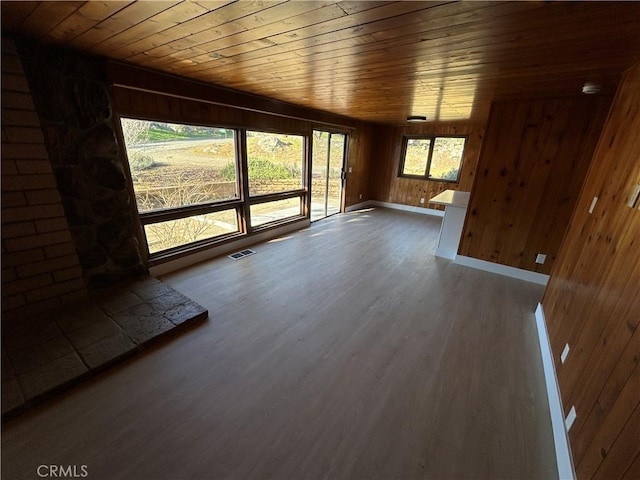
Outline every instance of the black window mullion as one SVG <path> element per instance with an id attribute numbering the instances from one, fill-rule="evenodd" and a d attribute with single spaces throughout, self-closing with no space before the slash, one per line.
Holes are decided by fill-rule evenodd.
<path id="1" fill-rule="evenodd" d="M 301 212 L 306 216 L 310 218 L 311 213 L 312 193 L 312 167 L 313 137 L 313 129 L 311 135 L 305 135 L 304 144 L 305 144 L 303 166 L 303 175 L 304 189 L 306 189 L 306 194 L 302 200 Z"/>
<path id="2" fill-rule="evenodd" d="M 242 232 L 249 233 L 251 229 L 250 215 L 250 208 L 249 197 L 250 199 L 249 184 L 248 162 L 247 153 L 246 129 L 239 129 L 237 146 L 238 150 L 240 182 L 240 198 L 242 202 L 242 207 L 240 208 L 241 224 Z"/>
<path id="3" fill-rule="evenodd" d="M 406 158 L 408 146 L 408 141 L 409 143 L 410 138 L 405 136 L 404 138 L 403 136 L 403 143 L 401 153 L 401 160 L 399 164 L 399 167 L 398 176 L 402 177 L 406 176 L 408 176 L 404 174 L 404 167 L 406 162 Z"/>
<path id="4" fill-rule="evenodd" d="M 426 167 L 425 174 L 425 178 L 428 180 L 430 177 L 430 170 L 433 152 L 436 137 L 434 136 L 435 137 L 430 137 L 429 149 Z"/>
<path id="5" fill-rule="evenodd" d="M 327 148 L 327 152 L 325 178 L 324 206 L 324 216 L 326 217 L 328 213 L 328 207 L 329 185 L 329 177 L 331 154 L 331 140 L 332 134 L 328 131 Z"/>
<path id="6" fill-rule="evenodd" d="M 299 196 L 303 196 L 307 193 L 307 189 L 299 189 L 297 190 L 267 194 L 258 195 L 250 198 L 247 203 L 251 205 L 254 205 L 292 198 Z"/>
<path id="7" fill-rule="evenodd" d="M 226 201 L 199 205 L 193 205 L 155 211 L 140 213 L 139 216 L 141 224 L 146 225 L 185 218 L 197 215 L 210 213 L 237 208 L 241 204 L 241 200 L 230 200 Z"/>

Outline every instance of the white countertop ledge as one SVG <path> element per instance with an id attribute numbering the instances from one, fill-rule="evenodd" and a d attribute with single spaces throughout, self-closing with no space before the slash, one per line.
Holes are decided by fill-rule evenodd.
<path id="1" fill-rule="evenodd" d="M 445 190 L 445 191 L 430 199 L 429 202 L 430 203 L 447 206 L 453 206 L 467 208 L 469 200 L 470 192 L 466 192 L 453 190 Z"/>

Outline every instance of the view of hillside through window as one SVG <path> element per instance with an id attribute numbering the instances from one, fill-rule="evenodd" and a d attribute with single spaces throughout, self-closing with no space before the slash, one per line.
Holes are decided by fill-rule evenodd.
<path id="1" fill-rule="evenodd" d="M 142 214 L 147 212 L 179 207 L 184 207 L 238 198 L 236 164 L 235 131 L 227 129 L 123 118 L 121 122 L 138 210 Z M 225 234 L 238 231 L 236 212 L 232 210 L 202 215 L 195 215 L 173 220 L 144 225 L 150 254 Z"/>
<path id="2" fill-rule="evenodd" d="M 403 171 L 403 175 L 425 175 L 428 160 L 428 156 L 431 143 L 431 139 L 408 139 L 407 142 Z"/>
<path id="3" fill-rule="evenodd" d="M 331 133 L 326 131 L 314 130 L 312 147 L 311 208 L 310 216 L 312 221 L 321 219 L 340 211 L 342 187 L 342 171 L 344 162 L 346 135 L 341 133 Z"/>
<path id="4" fill-rule="evenodd" d="M 138 209 L 140 212 L 237 198 L 235 132 L 229 129 L 176 124 L 122 118 L 122 126 Z"/>
<path id="5" fill-rule="evenodd" d="M 247 152 L 249 191 L 251 196 L 302 189 L 303 184 L 304 136 L 279 134 L 251 131 L 247 131 Z"/>
<path id="6" fill-rule="evenodd" d="M 406 147 L 401 174 L 405 176 L 419 176 L 428 178 L 431 180 L 458 181 L 466 139 L 465 137 L 426 137 L 424 138 L 406 138 Z M 431 161 L 429 165 L 429 155 L 431 155 Z"/>
<path id="7" fill-rule="evenodd" d="M 143 215 L 168 209 L 191 207 L 240 198 L 239 188 L 236 132 L 232 129 L 123 118 L 121 123 L 138 211 Z M 246 135 L 249 191 L 249 197 L 303 189 L 303 168 L 305 156 L 304 136 L 248 131 Z M 171 248 L 239 231 L 236 209 L 204 214 L 183 211 L 184 218 L 158 219 L 144 226 L 150 253 L 155 253 Z M 260 203 L 251 206 L 252 227 L 300 215 L 300 198 L 295 198 Z"/>
<path id="8" fill-rule="evenodd" d="M 260 195 L 298 190 L 303 188 L 304 142 L 304 136 L 271 133 L 254 131 L 247 131 L 247 152 L 249 195 L 253 197 Z M 301 209 L 299 197 L 256 204 L 250 207 L 251 225 L 254 227 L 300 215 Z"/>

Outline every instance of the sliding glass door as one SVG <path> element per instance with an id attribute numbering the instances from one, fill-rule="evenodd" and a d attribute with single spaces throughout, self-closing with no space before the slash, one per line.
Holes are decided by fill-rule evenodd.
<path id="1" fill-rule="evenodd" d="M 311 221 L 318 220 L 339 212 L 341 204 L 343 181 L 343 173 L 346 143 L 346 134 L 314 130 L 313 135 L 311 191 Z"/>

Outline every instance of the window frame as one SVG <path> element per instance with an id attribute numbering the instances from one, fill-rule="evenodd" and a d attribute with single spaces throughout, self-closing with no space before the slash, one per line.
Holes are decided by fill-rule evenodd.
<path id="1" fill-rule="evenodd" d="M 222 205 L 214 210 L 200 211 L 194 214 L 183 216 L 177 216 L 174 218 L 165 217 L 160 220 L 152 221 L 144 221 L 140 219 L 141 230 L 144 240 L 145 248 L 151 267 L 163 259 L 172 259 L 184 255 L 196 252 L 208 247 L 224 243 L 231 240 L 243 237 L 246 233 L 242 232 L 241 216 L 239 210 L 240 207 L 226 207 Z M 173 220 L 179 220 L 209 213 L 213 213 L 227 210 L 235 210 L 236 220 L 238 227 L 238 231 L 225 233 L 211 237 L 198 240 L 171 247 L 152 253 L 150 251 L 145 226 Z"/>
<path id="2" fill-rule="evenodd" d="M 400 159 L 398 171 L 398 177 L 431 181 L 458 184 L 460 181 L 469 135 L 449 135 L 427 134 L 409 134 L 403 135 L 403 139 Z M 437 138 L 460 138 L 464 139 L 464 143 L 460 158 L 458 173 L 456 179 L 452 180 L 448 179 L 442 179 L 430 177 L 429 173 L 431 168 L 433 152 L 435 143 Z M 407 174 L 403 173 L 408 145 L 408 141 L 415 139 L 430 140 L 430 144 L 424 174 L 420 175 Z"/>
<path id="3" fill-rule="evenodd" d="M 241 136 L 239 141 L 242 153 L 241 160 L 241 168 L 243 173 L 241 196 L 243 200 L 244 208 L 245 227 L 248 234 L 272 228 L 280 225 L 307 218 L 308 207 L 307 209 L 309 187 L 308 176 L 310 159 L 309 154 L 310 139 L 308 134 L 294 131 L 288 132 L 272 129 L 242 128 L 239 132 Z M 302 137 L 302 168 L 301 172 L 302 180 L 300 188 L 280 192 L 252 195 L 249 187 L 248 152 L 246 141 L 248 137 L 247 132 L 297 136 Z M 300 214 L 254 226 L 251 221 L 250 206 L 289 199 L 296 197 L 300 198 Z"/>
<path id="4" fill-rule="evenodd" d="M 298 130 L 284 131 L 280 129 L 256 128 L 203 121 L 186 121 L 166 115 L 147 115 L 125 109 L 114 112 L 114 122 L 122 156 L 125 161 L 125 173 L 127 177 L 127 187 L 131 196 L 130 208 L 138 220 L 136 228 L 141 252 L 148 266 L 152 267 L 175 259 L 234 241 L 248 236 L 309 218 L 309 204 L 310 146 L 310 133 Z M 222 128 L 234 131 L 234 141 L 236 168 L 236 184 L 237 198 L 206 202 L 189 205 L 156 209 L 140 212 L 138 208 L 129 159 L 121 123 L 121 119 L 131 119 L 152 122 L 159 122 L 215 128 Z M 250 196 L 248 180 L 247 131 L 300 136 L 303 140 L 302 177 L 302 187 L 294 190 Z M 236 212 L 238 230 L 208 238 L 191 242 L 150 253 L 145 226 L 153 224 L 232 209 Z M 300 198 L 300 214 L 272 221 L 256 226 L 251 225 L 250 207 L 253 205 L 292 198 Z"/>
<path id="5" fill-rule="evenodd" d="M 134 201 L 136 209 L 141 219 L 144 217 L 153 218 L 166 215 L 179 215 L 175 217 L 163 219 L 162 221 L 173 220 L 180 218 L 185 218 L 181 214 L 184 210 L 197 209 L 196 215 L 218 211 L 216 206 L 242 202 L 241 177 L 241 166 L 240 151 L 238 147 L 238 138 L 240 131 L 238 128 L 202 123 L 187 122 L 131 115 L 120 114 L 118 117 L 118 127 L 122 130 L 121 123 L 123 119 L 129 119 L 150 122 L 157 122 L 212 128 L 221 128 L 234 132 L 234 143 L 236 170 L 236 177 L 235 181 L 238 194 L 236 198 L 208 201 L 181 206 L 153 209 L 142 212 L 138 209 L 137 202 L 134 195 Z M 122 144 L 128 167 L 130 180 L 132 180 L 132 176 L 129 157 L 123 132 L 122 135 Z M 157 220 L 147 223 L 157 223 Z M 209 208 L 214 208 L 214 210 L 206 210 Z M 135 194 L 135 186 L 133 190 Z"/>
<path id="6" fill-rule="evenodd" d="M 144 254 L 150 266 L 154 265 L 164 260 L 190 253 L 246 235 L 242 219 L 242 210 L 244 203 L 242 184 L 242 162 L 240 142 L 241 129 L 231 126 L 202 122 L 184 121 L 172 118 L 141 115 L 128 112 L 119 112 L 115 114 L 118 134 L 122 149 L 122 154 L 126 160 L 128 187 L 132 196 L 131 207 L 136 213 L 139 221 L 139 226 L 138 230 Z M 128 119 L 215 128 L 222 128 L 234 131 L 234 142 L 236 169 L 236 190 L 238 194 L 237 198 L 205 202 L 189 205 L 156 209 L 143 212 L 139 210 L 136 199 L 136 193 L 132 178 L 130 163 L 121 123 L 122 119 Z M 149 244 L 144 226 L 148 225 L 186 218 L 210 213 L 214 213 L 225 210 L 235 210 L 236 214 L 238 231 L 223 234 L 150 253 Z"/>
<path id="7" fill-rule="evenodd" d="M 303 133 L 285 132 L 262 129 L 251 129 L 247 128 L 242 131 L 246 142 L 248 132 L 276 135 L 293 136 L 302 137 L 302 153 L 301 186 L 298 188 L 277 192 L 262 194 L 251 194 L 250 188 L 247 188 L 246 194 L 249 199 L 255 199 L 263 197 L 274 196 L 281 194 L 286 194 L 296 192 L 305 192 L 308 186 L 306 178 L 308 165 L 306 165 L 307 153 L 309 141 L 308 135 Z M 247 165 L 246 171 L 248 180 L 250 181 L 248 164 L 249 160 L 248 148 L 245 147 L 245 153 Z"/>

